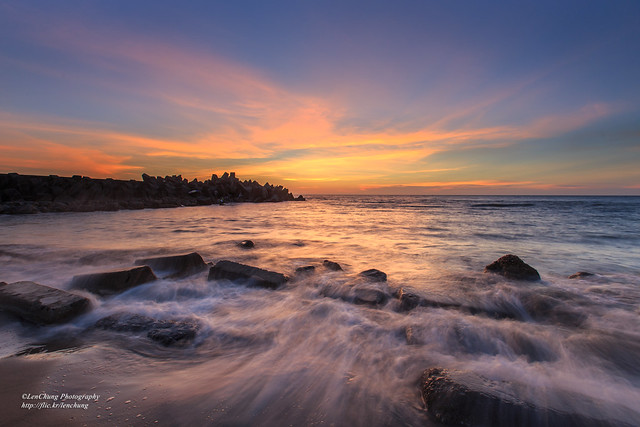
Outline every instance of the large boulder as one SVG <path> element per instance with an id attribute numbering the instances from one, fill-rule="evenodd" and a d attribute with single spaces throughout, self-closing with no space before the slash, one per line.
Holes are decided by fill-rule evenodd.
<path id="1" fill-rule="evenodd" d="M 499 274 L 509 279 L 531 281 L 537 281 L 541 279 L 539 273 L 532 267 L 524 262 L 518 257 L 508 253 L 492 263 L 486 266 L 484 271 Z"/>
<path id="2" fill-rule="evenodd" d="M 39 324 L 50 324 L 64 322 L 82 313 L 88 309 L 90 304 L 88 299 L 78 295 L 58 289 L 27 281 L 23 281 L 9 284 L 0 282 L 0 309 L 7 311 L 25 320 Z"/>
<path id="3" fill-rule="evenodd" d="M 179 278 L 188 276 L 202 271 L 206 269 L 207 265 L 199 254 L 195 252 L 188 254 L 141 259 L 135 260 L 135 265 L 146 265 L 151 267 L 156 273 L 162 273 L 163 277 Z"/>
<path id="4" fill-rule="evenodd" d="M 227 279 L 232 281 L 243 280 L 249 285 L 273 289 L 278 287 L 285 283 L 288 279 L 285 275 L 255 267 L 225 260 L 216 263 L 209 271 L 208 280 L 212 280 Z"/>
<path id="5" fill-rule="evenodd" d="M 520 396 L 527 395 L 531 390 L 532 385 L 516 383 L 509 381 L 494 381 L 469 371 L 448 370 L 441 368 L 432 368 L 425 371 L 420 380 L 420 388 L 424 404 L 429 414 L 442 424 L 470 426 L 527 426 L 610 427 L 628 425 L 621 421 L 601 419 L 602 414 L 597 410 L 597 403 L 586 396 L 573 396 L 582 403 L 587 403 L 580 409 L 586 413 L 577 413 L 570 408 L 562 407 L 561 403 L 546 399 L 543 404 L 523 400 Z"/>
<path id="6" fill-rule="evenodd" d="M 145 265 L 127 270 L 87 274 L 74 276 L 71 283 L 71 288 L 76 289 L 83 289 L 102 296 L 106 296 L 115 294 L 136 286 L 152 281 L 157 280 L 157 278 L 149 266 Z"/>

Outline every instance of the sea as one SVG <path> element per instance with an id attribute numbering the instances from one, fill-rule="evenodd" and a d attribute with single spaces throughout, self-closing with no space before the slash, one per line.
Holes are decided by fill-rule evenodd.
<path id="1" fill-rule="evenodd" d="M 66 324 L 35 327 L 0 313 L 0 365 L 14 374 L 0 381 L 0 410 L 11 425 L 313 425 L 335 426 L 440 425 L 426 410 L 418 387 L 422 371 L 435 367 L 478 374 L 495 387 L 518 385 L 518 399 L 540 408 L 581 415 L 615 425 L 640 426 L 640 197 L 514 196 L 393 196 L 311 195 L 305 202 L 253 203 L 127 211 L 0 216 L 0 282 L 28 281 L 67 290 L 74 275 L 131 268 L 135 259 L 198 252 L 207 263 L 230 260 L 289 275 L 288 283 L 274 291 L 227 280 L 208 280 L 207 271 L 181 279 L 163 278 L 106 298 L 87 293 L 93 309 Z M 190 319 L 200 326 L 194 339 L 185 345 L 164 347 L 140 332 L 98 330 L 93 326 L 100 319 L 122 311 L 163 320 Z M 326 290 L 345 289 L 362 282 L 358 272 L 375 268 L 387 274 L 387 281 L 373 283 L 390 298 L 377 306 L 361 305 Z M 23 409 L 24 393 L 100 395 L 82 409 Z M 542 281 L 527 283 L 484 272 L 484 267 L 505 254 L 514 254 L 539 271 Z M 394 294 L 399 288 L 438 303 L 403 312 Z M 324 259 L 340 263 L 342 272 L 323 267 Z M 256 245 L 249 250 L 240 246 L 239 242 L 250 239 Z M 299 274 L 297 267 L 315 266 L 314 272 Z M 505 309 L 516 316 L 497 316 L 490 314 Z M 569 279 L 570 275 L 583 271 L 593 275 Z"/>

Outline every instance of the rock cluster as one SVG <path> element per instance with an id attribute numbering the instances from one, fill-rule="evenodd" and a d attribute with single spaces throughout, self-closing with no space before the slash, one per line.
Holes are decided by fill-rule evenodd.
<path id="1" fill-rule="evenodd" d="M 16 173 L 0 174 L 0 214 L 26 214 L 44 212 L 64 212 L 113 211 L 123 209 L 166 208 L 184 206 L 211 205 L 232 202 L 272 202 L 304 200 L 302 196 L 295 197 L 285 188 L 280 185 L 275 186 L 268 183 L 262 185 L 255 181 L 247 180 L 241 181 L 232 173 L 225 172 L 221 177 L 213 174 L 210 179 L 203 181 L 185 179 L 178 175 L 162 177 L 154 177 L 143 173 L 141 181 L 132 180 L 96 179 L 76 175 L 72 177 L 21 175 Z"/>

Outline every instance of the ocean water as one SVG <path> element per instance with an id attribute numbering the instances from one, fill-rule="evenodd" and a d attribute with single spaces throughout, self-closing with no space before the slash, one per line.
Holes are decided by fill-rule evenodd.
<path id="1" fill-rule="evenodd" d="M 93 309 L 69 323 L 50 327 L 29 326 L 6 315 L 0 315 L 0 366 L 19 366 L 17 378 L 5 383 L 0 409 L 11 414 L 11 423 L 199 425 L 438 425 L 424 410 L 417 384 L 423 370 L 438 367 L 474 372 L 505 386 L 518 383 L 520 398 L 534 405 L 608 421 L 612 425 L 640 425 L 640 197 L 312 196 L 305 202 L 232 205 L 117 212 L 59 213 L 0 217 L 0 282 L 27 280 L 67 290 L 73 275 L 129 268 L 136 259 L 198 251 L 208 263 L 226 259 L 284 273 L 292 278 L 281 290 L 258 289 L 225 280 L 207 281 L 207 272 L 181 279 L 161 279 L 108 298 L 91 297 Z M 167 348 L 148 339 L 144 333 L 103 331 L 92 327 L 98 319 L 120 311 L 163 319 L 190 319 L 201 325 L 192 343 Z M 400 312 L 396 298 L 374 308 L 333 297 L 358 282 L 357 273 L 371 267 L 387 272 L 388 282 L 371 285 L 389 294 L 402 287 L 442 305 Z M 86 410 L 19 410 L 22 389 L 26 392 L 100 393 L 101 397 Z M 517 255 L 540 272 L 541 283 L 516 282 L 483 272 L 483 267 L 508 252 Z M 339 263 L 345 271 L 333 272 L 321 267 L 325 258 Z M 295 268 L 315 264 L 315 273 L 296 277 Z M 252 239 L 256 247 L 249 250 L 237 246 L 241 240 Z M 593 277 L 567 279 L 577 271 L 591 271 Z M 503 309 L 516 314 L 510 318 L 490 315 Z M 27 350 L 46 343 L 47 353 Z"/>

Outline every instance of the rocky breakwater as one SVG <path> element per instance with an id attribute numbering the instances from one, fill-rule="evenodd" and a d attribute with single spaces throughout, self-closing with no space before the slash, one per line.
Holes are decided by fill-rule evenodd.
<path id="1" fill-rule="evenodd" d="M 275 186 L 268 183 L 262 185 L 255 181 L 249 180 L 240 181 L 233 173 L 225 173 L 220 177 L 214 174 L 204 182 L 196 179 L 189 181 L 180 175 L 161 177 L 154 177 L 143 173 L 141 181 L 134 180 L 96 179 L 76 175 L 72 177 L 21 175 L 16 173 L 0 174 L 0 214 L 25 214 L 45 212 L 72 212 L 111 211 L 126 209 L 163 208 L 220 204 L 232 202 L 262 202 L 303 201 L 305 197 L 299 196 L 295 198 L 287 189 L 280 185 Z"/>

